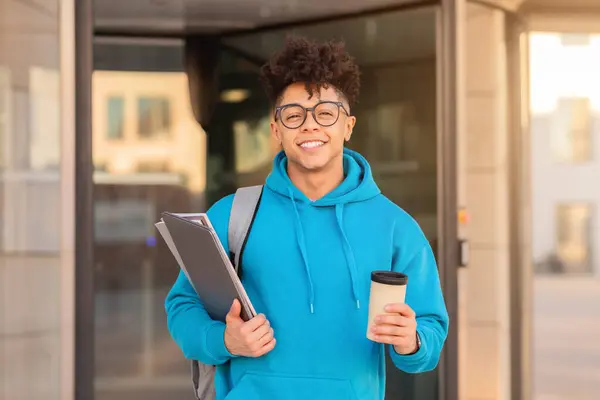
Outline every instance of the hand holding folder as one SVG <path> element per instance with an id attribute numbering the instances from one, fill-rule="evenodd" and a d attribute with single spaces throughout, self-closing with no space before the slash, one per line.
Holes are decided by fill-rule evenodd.
<path id="1" fill-rule="evenodd" d="M 259 357 L 271 351 L 275 346 L 276 342 L 273 329 L 264 315 L 260 314 L 248 321 L 244 322 L 239 315 L 240 309 L 240 305 L 239 301 L 235 301 L 226 320 L 226 328 L 224 336 L 225 347 L 234 355 L 249 357 Z"/>
<path id="2" fill-rule="evenodd" d="M 206 214 L 177 214 L 163 211 L 161 221 L 155 224 L 164 240 L 199 297 L 206 310 L 212 319 L 224 322 L 234 299 L 239 299 L 241 306 L 241 316 L 246 322 L 256 316 L 256 312 L 228 256 L 210 222 Z"/>

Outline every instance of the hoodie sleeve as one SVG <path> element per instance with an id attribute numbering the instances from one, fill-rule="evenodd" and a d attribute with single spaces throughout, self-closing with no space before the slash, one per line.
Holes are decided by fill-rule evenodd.
<path id="1" fill-rule="evenodd" d="M 388 345 L 390 356 L 396 367 L 407 373 L 418 373 L 425 372 L 435 369 L 439 361 L 440 355 L 448 333 L 449 319 L 443 296 L 437 267 L 433 252 L 420 227 L 417 232 L 402 238 L 395 239 L 395 251 L 392 270 L 408 274 L 408 283 L 406 297 L 406 303 L 416 312 L 417 332 L 421 340 L 421 347 L 416 353 L 409 355 L 402 355 L 397 353 L 392 345 Z"/>
<path id="2" fill-rule="evenodd" d="M 168 329 L 172 337 L 183 353 L 186 358 L 199 361 L 205 364 L 214 365 L 219 365 L 224 363 L 234 356 L 227 350 L 224 341 L 225 324 L 211 319 L 185 274 L 181 270 L 179 276 L 167 296 L 165 302 Z M 227 249 L 228 244 L 227 239 L 228 220 L 232 202 L 232 197 L 228 196 L 213 205 L 207 214 L 223 245 Z"/>

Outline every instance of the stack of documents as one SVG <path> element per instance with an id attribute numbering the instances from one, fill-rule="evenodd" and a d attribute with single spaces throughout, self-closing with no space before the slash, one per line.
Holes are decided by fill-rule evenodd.
<path id="1" fill-rule="evenodd" d="M 207 215 L 203 213 L 187 214 L 182 214 L 163 212 L 161 221 L 155 224 L 182 271 L 183 271 L 212 319 L 224 321 L 235 297 L 240 301 L 242 308 L 241 316 L 244 320 L 248 320 L 256 316 L 256 312 L 244 288 L 228 255 L 221 243 Z"/>

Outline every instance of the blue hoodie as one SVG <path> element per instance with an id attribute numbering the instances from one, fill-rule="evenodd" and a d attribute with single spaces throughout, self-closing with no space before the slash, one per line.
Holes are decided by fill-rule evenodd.
<path id="1" fill-rule="evenodd" d="M 210 319 L 185 276 L 181 273 L 166 299 L 169 331 L 187 358 L 218 366 L 216 379 L 217 399 L 236 400 L 275 399 L 350 400 L 385 399 L 385 350 L 389 351 L 396 367 L 408 373 L 424 372 L 436 367 L 448 330 L 448 318 L 432 249 L 415 220 L 381 193 L 374 181 L 367 161 L 358 153 L 345 149 L 344 154 L 345 180 L 334 190 L 319 200 L 312 201 L 296 188 L 287 175 L 287 159 L 282 151 L 275 157 L 272 173 L 268 176 L 260 206 L 243 254 L 243 284 L 257 311 L 264 314 L 271 323 L 277 343 L 272 351 L 258 358 L 232 356 L 224 345 L 225 324 Z M 370 273 L 374 270 L 391 270 L 406 273 L 409 278 L 406 301 L 416 313 L 421 346 L 414 355 L 399 355 L 392 346 L 375 343 L 366 338 L 370 284 Z M 233 195 L 216 202 L 207 213 L 224 247 L 228 248 L 227 229 Z"/>

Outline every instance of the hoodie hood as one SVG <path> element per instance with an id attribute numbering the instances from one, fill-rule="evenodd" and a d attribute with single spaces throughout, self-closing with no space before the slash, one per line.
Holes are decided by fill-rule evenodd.
<path id="1" fill-rule="evenodd" d="M 364 201 L 374 197 L 381 193 L 373 178 L 370 166 L 366 159 L 358 153 L 352 150 L 344 148 L 343 161 L 345 179 L 338 187 L 320 199 L 312 201 L 303 194 L 291 181 L 287 173 L 287 165 L 288 161 L 287 157 L 283 151 L 279 152 L 274 159 L 272 171 L 267 178 L 266 184 L 271 190 L 284 196 L 292 198 L 300 202 L 312 204 L 314 206 L 333 206 L 339 204 L 345 204 L 356 202 Z"/>
<path id="2" fill-rule="evenodd" d="M 330 207 L 334 210 L 338 227 L 338 233 L 341 237 L 348 269 L 352 284 L 352 291 L 357 308 L 360 308 L 360 302 L 357 277 L 358 273 L 354 254 L 344 229 L 344 206 L 349 203 L 366 201 L 380 194 L 380 190 L 373 179 L 370 166 L 365 158 L 357 152 L 348 149 L 344 149 L 343 157 L 344 179 L 340 185 L 319 200 L 312 201 L 292 183 L 287 173 L 287 157 L 283 151 L 279 152 L 274 160 L 273 169 L 266 181 L 266 186 L 275 192 L 289 199 L 295 216 L 295 231 L 297 244 L 302 257 L 308 284 L 308 296 L 310 312 L 314 314 L 315 300 L 314 287 L 311 275 L 311 269 L 307 255 L 307 248 L 301 216 L 298 210 L 297 202 L 308 204 L 315 207 Z"/>

